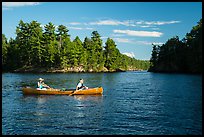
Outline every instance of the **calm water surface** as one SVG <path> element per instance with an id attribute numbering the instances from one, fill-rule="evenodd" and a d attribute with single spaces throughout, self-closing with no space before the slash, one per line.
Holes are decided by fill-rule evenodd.
<path id="1" fill-rule="evenodd" d="M 58 74 L 25 74 L 3 73 L 2 76 L 2 134 L 74 134 L 98 134 L 102 135 L 113 134 L 136 134 L 140 135 L 159 134 L 185 134 L 202 135 L 202 77 L 199 75 L 173 74 L 159 74 L 142 71 L 140 72 L 103 73 L 80 73 Z M 86 86 L 91 87 L 101 86 L 104 88 L 104 92 L 102 96 L 90 95 L 67 96 L 65 95 L 60 96 L 58 95 L 48 96 L 44 95 L 34 96 L 26 96 L 22 94 L 21 88 L 26 85 L 35 86 L 39 77 L 43 77 L 46 83 L 55 88 L 75 88 L 77 83 L 80 78 L 84 78 Z"/>

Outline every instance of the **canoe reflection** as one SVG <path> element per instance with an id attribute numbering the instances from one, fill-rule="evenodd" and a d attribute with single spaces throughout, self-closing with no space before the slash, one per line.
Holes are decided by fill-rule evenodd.
<path id="1" fill-rule="evenodd" d="M 37 102 L 38 104 L 42 104 L 46 102 L 46 98 L 42 96 L 38 96 L 37 98 Z"/>
<path id="2" fill-rule="evenodd" d="M 97 102 L 102 100 L 102 95 L 76 95 L 74 96 L 73 96 L 76 100 L 81 101 L 87 101 L 85 100 L 90 101 L 96 101 Z"/>
<path id="3" fill-rule="evenodd" d="M 38 104 L 43 104 L 47 102 L 48 100 L 52 100 L 56 99 L 56 96 L 41 95 L 23 95 L 22 98 L 22 100 L 28 102 L 26 101 L 31 101 L 32 99 L 32 101 L 37 103 Z"/>

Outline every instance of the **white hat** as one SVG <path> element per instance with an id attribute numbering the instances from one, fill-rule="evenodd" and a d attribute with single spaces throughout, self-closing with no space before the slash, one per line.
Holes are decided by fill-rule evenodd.
<path id="1" fill-rule="evenodd" d="M 43 81 L 45 79 L 39 78 L 39 81 Z"/>

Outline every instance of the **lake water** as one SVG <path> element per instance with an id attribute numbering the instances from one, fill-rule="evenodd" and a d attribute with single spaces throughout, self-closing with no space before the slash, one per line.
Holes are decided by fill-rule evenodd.
<path id="1" fill-rule="evenodd" d="M 202 135 L 202 75 L 166 74 L 154 73 L 143 71 L 133 72 L 103 73 L 71 73 L 65 74 L 61 73 L 53 74 L 3 73 L 2 76 L 2 134 L 26 134 L 30 135 L 41 134 L 58 134 L 85 135 L 89 134 L 94 135 L 116 135 L 121 134 L 125 135 L 129 134 L 138 135 L 159 135 L 163 134 L 172 135 L 189 134 L 198 135 Z M 76 96 L 56 95 L 52 95 L 26 96 L 22 94 L 21 88 L 24 86 L 36 86 L 38 77 L 44 78 L 46 83 L 55 88 L 75 88 L 79 79 L 83 78 L 86 86 L 91 87 L 102 86 L 104 90 L 103 95 L 80 95 Z"/>

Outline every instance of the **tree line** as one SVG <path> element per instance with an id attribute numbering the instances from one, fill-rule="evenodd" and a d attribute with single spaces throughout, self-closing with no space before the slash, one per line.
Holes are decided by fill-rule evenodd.
<path id="1" fill-rule="evenodd" d="M 202 73 L 202 19 L 200 19 L 196 26 L 193 26 L 190 32 L 186 34 L 184 38 L 180 41 L 178 36 L 168 39 L 166 43 L 161 46 L 157 45 L 153 45 L 152 56 L 150 60 L 150 67 L 148 71 L 155 72 L 174 72 L 195 73 Z"/>
<path id="2" fill-rule="evenodd" d="M 147 70 L 150 64 L 148 60 L 138 60 L 134 58 L 128 57 L 127 55 L 121 54 L 116 46 L 117 46 L 113 39 L 109 38 L 106 40 L 104 48 L 102 45 L 102 40 L 100 34 L 96 31 L 91 32 L 91 38 L 85 37 L 83 43 L 77 35 L 73 41 L 71 41 L 69 31 L 67 27 L 63 25 L 56 26 L 50 22 L 43 27 L 37 21 L 33 21 L 29 23 L 26 23 L 21 20 L 16 28 L 16 35 L 15 39 L 11 38 L 8 41 L 4 34 L 2 34 L 2 61 L 3 71 L 12 71 L 21 68 L 57 68 L 64 69 L 80 67 L 85 72 L 89 71 L 98 72 L 106 70 L 111 71 L 137 69 Z"/>

